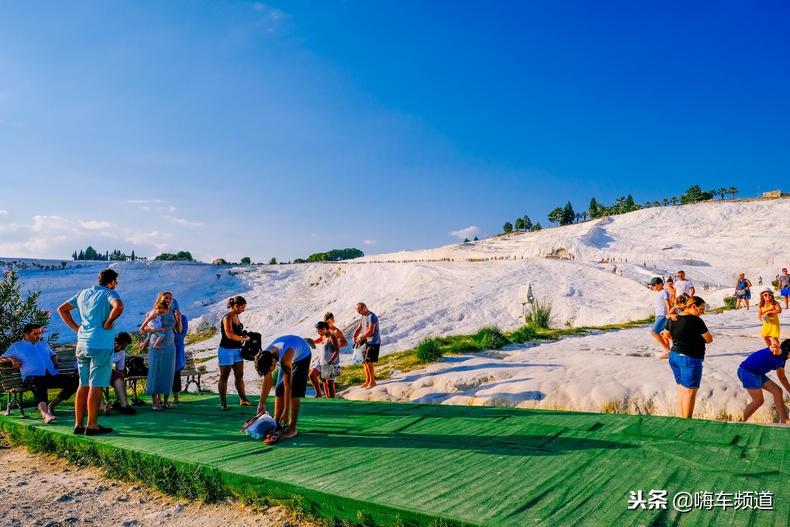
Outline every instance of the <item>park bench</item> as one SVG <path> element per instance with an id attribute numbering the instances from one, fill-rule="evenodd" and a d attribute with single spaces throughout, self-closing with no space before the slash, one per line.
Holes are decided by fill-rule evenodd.
<path id="1" fill-rule="evenodd" d="M 24 407 L 24 392 L 29 391 L 24 385 L 19 369 L 14 367 L 9 364 L 4 363 L 0 365 L 0 386 L 6 395 L 6 408 L 3 412 L 4 415 L 10 415 L 12 407 L 19 409 L 20 413 L 20 418 L 26 418 Z M 56 352 L 58 363 L 58 373 L 66 375 L 77 375 L 77 368 L 75 352 L 74 348 L 69 347 L 60 350 Z"/>
<path id="2" fill-rule="evenodd" d="M 194 383 L 197 388 L 197 393 L 201 394 L 201 387 L 200 383 L 203 372 L 202 368 L 197 366 L 195 362 L 193 353 L 190 349 L 184 352 L 186 361 L 185 366 L 181 371 L 181 376 L 185 378 L 185 382 L 183 388 L 184 392 L 188 391 L 189 386 Z"/>

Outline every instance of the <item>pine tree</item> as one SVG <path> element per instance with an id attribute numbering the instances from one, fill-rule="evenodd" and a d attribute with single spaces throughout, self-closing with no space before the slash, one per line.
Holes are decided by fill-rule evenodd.
<path id="1" fill-rule="evenodd" d="M 38 324 L 46 328 L 50 321 L 50 312 L 40 309 L 38 305 L 39 291 L 31 293 L 24 299 L 21 294 L 21 287 L 16 273 L 10 270 L 5 270 L 0 281 L 0 311 L 3 315 L 0 319 L 0 350 L 6 351 L 10 345 L 23 339 L 23 326 L 28 323 Z M 57 331 L 47 337 L 47 341 L 55 340 L 57 336 Z"/>

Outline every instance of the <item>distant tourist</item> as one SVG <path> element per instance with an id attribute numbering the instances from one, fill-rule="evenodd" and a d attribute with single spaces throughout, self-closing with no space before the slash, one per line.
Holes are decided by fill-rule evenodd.
<path id="1" fill-rule="evenodd" d="M 749 310 L 749 305 L 751 297 L 750 287 L 753 285 L 749 280 L 745 278 L 745 274 L 741 273 L 737 279 L 735 288 L 734 295 L 737 300 L 736 309 L 739 309 L 742 301 L 745 303 L 746 310 Z"/>
<path id="2" fill-rule="evenodd" d="M 340 373 L 340 345 L 337 336 L 330 331 L 329 324 L 325 321 L 316 322 L 315 328 L 319 336 L 314 341 L 319 351 L 318 360 L 315 367 L 310 371 L 310 379 L 317 393 L 316 397 L 321 397 L 321 380 L 323 380 L 323 394 L 329 398 L 334 398 L 336 394 L 334 381 Z"/>
<path id="3" fill-rule="evenodd" d="M 758 286 L 762 286 L 763 284 L 763 280 L 761 276 L 759 276 L 758 279 Z"/>
<path id="4" fill-rule="evenodd" d="M 684 270 L 679 270 L 677 273 L 677 281 L 675 281 L 675 287 L 677 296 L 684 293 L 692 297 L 695 295 L 695 288 L 692 282 L 688 280 L 686 280 L 686 276 Z"/>
<path id="5" fill-rule="evenodd" d="M 739 421 L 744 422 L 764 403 L 763 390 L 767 391 L 773 396 L 780 423 L 790 423 L 784 404 L 784 395 L 781 387 L 768 378 L 766 374 L 771 371 L 776 370 L 778 378 L 786 390 L 790 393 L 790 385 L 785 373 L 785 367 L 790 351 L 790 340 L 784 340 L 780 346 L 772 344 L 768 347 L 757 351 L 748 356 L 740 365 L 737 374 L 752 400 L 747 404 Z"/>
<path id="6" fill-rule="evenodd" d="M 132 342 L 131 336 L 125 332 L 121 332 L 115 336 L 114 343 L 113 366 L 110 383 L 116 395 L 116 400 L 111 406 L 108 399 L 103 408 L 103 413 L 107 413 L 110 407 L 123 414 L 131 415 L 136 414 L 136 410 L 130 406 L 127 399 L 125 377 L 124 373 L 125 369 L 126 355 L 125 350 Z"/>
<path id="7" fill-rule="evenodd" d="M 369 310 L 365 303 L 359 302 L 356 306 L 357 313 L 361 315 L 360 322 L 353 335 L 353 340 L 354 344 L 363 348 L 363 367 L 366 379 L 361 388 L 369 389 L 376 385 L 374 363 L 378 362 L 380 347 L 380 331 L 378 318 L 373 312 Z"/>
<path id="8" fill-rule="evenodd" d="M 240 399 L 240 406 L 251 406 L 252 404 L 247 398 L 244 383 L 244 362 L 241 356 L 241 344 L 251 338 L 243 334 L 243 326 L 239 319 L 239 315 L 245 311 L 247 303 L 243 296 L 234 296 L 227 301 L 228 313 L 222 318 L 220 326 L 221 338 L 218 350 L 218 359 L 220 374 L 218 385 L 221 405 L 220 409 L 224 411 L 228 410 L 226 395 L 229 376 L 232 370 L 234 377 L 234 383 Z"/>
<path id="9" fill-rule="evenodd" d="M 788 300 L 790 297 L 790 276 L 788 272 L 787 268 L 783 268 L 780 275 L 777 275 L 778 286 L 780 290 L 780 294 L 784 299 L 785 305 L 785 309 L 788 309 Z"/>
<path id="10" fill-rule="evenodd" d="M 23 340 L 12 344 L 0 359 L 0 363 L 8 363 L 15 368 L 19 368 L 25 389 L 32 391 L 35 405 L 47 425 L 55 420 L 54 407 L 61 402 L 72 396 L 77 390 L 79 381 L 75 375 L 65 375 L 58 372 L 58 361 L 56 355 L 47 342 L 42 340 L 44 329 L 40 324 L 26 324 L 23 328 Z M 61 392 L 50 402 L 48 396 L 49 388 L 61 388 Z"/>
<path id="11" fill-rule="evenodd" d="M 655 316 L 655 321 L 650 333 L 659 343 L 664 350 L 658 357 L 664 359 L 669 357 L 670 348 L 668 342 L 662 334 L 667 324 L 667 317 L 670 307 L 669 293 L 664 288 L 662 279 L 658 277 L 654 277 L 650 282 L 650 286 L 655 292 L 654 300 Z"/>
<path id="12" fill-rule="evenodd" d="M 80 380 L 75 402 L 75 421 L 74 434 L 97 435 L 113 432 L 112 428 L 102 426 L 98 424 L 98 416 L 103 394 L 103 389 L 110 384 L 114 343 L 114 322 L 122 314 L 124 307 L 119 295 L 115 290 L 118 284 L 118 273 L 111 269 L 105 269 L 99 272 L 97 285 L 82 291 L 58 307 L 58 313 L 66 324 L 77 333 L 78 339 L 76 353 Z M 81 318 L 81 324 L 77 325 L 70 312 L 76 308 Z M 87 413 L 87 427 L 84 421 Z"/>
<path id="13" fill-rule="evenodd" d="M 170 292 L 160 292 L 154 306 L 162 329 L 154 329 L 148 324 L 151 313 L 141 326 L 139 331 L 155 333 L 160 333 L 164 330 L 161 339 L 156 339 L 161 343 L 157 349 L 155 340 L 149 348 L 149 368 L 146 386 L 146 394 L 152 397 L 152 410 L 157 411 L 174 408 L 168 400 L 171 392 L 175 368 L 175 332 L 181 331 L 181 317 L 179 312 L 170 308 L 174 298 Z"/>
<path id="14" fill-rule="evenodd" d="M 674 320 L 670 319 L 664 332 L 664 337 L 672 342 L 669 360 L 678 389 L 677 407 L 679 416 L 683 418 L 690 418 L 693 414 L 697 392 L 700 386 L 706 344 L 711 343 L 713 339 L 706 325 L 700 317 L 704 312 L 706 302 L 698 296 L 692 296 L 686 306 L 683 313 Z"/>
<path id="15" fill-rule="evenodd" d="M 298 336 L 288 335 L 277 338 L 255 357 L 255 366 L 258 373 L 264 378 L 261 391 L 261 395 L 257 410 L 259 414 L 266 410 L 266 404 L 272 385 L 272 372 L 279 363 L 280 370 L 275 388 L 274 418 L 278 424 L 274 431 L 264 439 L 264 443 L 273 444 L 282 439 L 289 439 L 297 436 L 297 426 L 301 400 L 306 394 L 306 389 L 310 367 L 312 345 L 306 340 Z"/>
<path id="16" fill-rule="evenodd" d="M 779 315 L 782 311 L 780 304 L 775 300 L 773 291 L 770 289 L 764 289 L 760 296 L 758 319 L 763 322 L 761 334 L 767 346 L 775 345 L 779 347 L 780 325 Z"/>

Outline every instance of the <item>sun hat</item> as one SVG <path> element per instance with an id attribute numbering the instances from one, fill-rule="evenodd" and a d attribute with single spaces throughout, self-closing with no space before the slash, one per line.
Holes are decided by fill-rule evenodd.
<path id="1" fill-rule="evenodd" d="M 663 280 L 659 277 L 656 277 L 652 278 L 649 284 L 651 286 L 659 284 L 663 284 Z"/>

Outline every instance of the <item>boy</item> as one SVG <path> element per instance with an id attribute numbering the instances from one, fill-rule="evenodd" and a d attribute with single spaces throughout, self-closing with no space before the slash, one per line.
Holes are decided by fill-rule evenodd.
<path id="1" fill-rule="evenodd" d="M 790 420 L 784 405 L 782 389 L 765 375 L 770 371 L 776 370 L 778 378 L 784 387 L 790 392 L 790 384 L 785 373 L 785 366 L 790 350 L 790 339 L 786 339 L 778 346 L 774 344 L 767 348 L 761 349 L 751 354 L 741 363 L 737 373 L 742 384 L 749 394 L 752 400 L 745 408 L 739 421 L 744 422 L 763 404 L 764 400 L 762 389 L 773 395 L 780 423 L 790 424 Z"/>
<path id="2" fill-rule="evenodd" d="M 657 340 L 664 350 L 657 358 L 666 359 L 669 357 L 670 349 L 669 344 L 662 334 L 662 331 L 666 328 L 667 322 L 667 315 L 670 309 L 670 300 L 669 293 L 664 289 L 663 280 L 659 277 L 654 277 L 650 282 L 651 287 L 656 293 L 654 297 L 655 317 L 654 325 L 651 331 L 652 336 Z"/>

